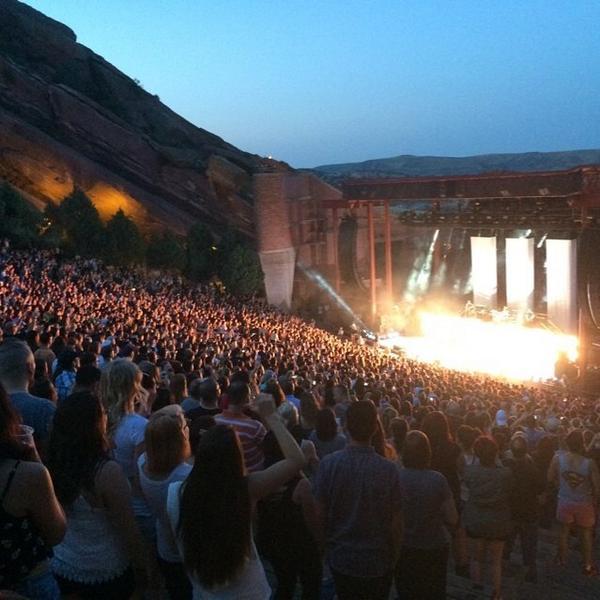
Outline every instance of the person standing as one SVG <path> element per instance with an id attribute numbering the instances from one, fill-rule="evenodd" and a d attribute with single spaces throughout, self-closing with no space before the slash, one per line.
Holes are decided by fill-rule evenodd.
<path id="1" fill-rule="evenodd" d="M 175 541 L 166 510 L 168 488 L 173 483 L 185 480 L 191 471 L 193 466 L 187 462 L 190 457 L 189 429 L 180 405 L 172 404 L 152 414 L 145 430 L 145 453 L 138 458 L 139 481 L 143 495 L 155 518 L 156 535 L 159 566 L 165 580 L 167 591 L 171 600 L 189 600 L 192 596 L 192 588 L 182 563 L 182 559 Z"/>
<path id="2" fill-rule="evenodd" d="M 405 497 L 404 508 L 405 526 L 399 560 L 396 569 L 396 586 L 399 598 L 403 600 L 444 600 L 446 596 L 446 576 L 451 537 L 447 528 L 454 528 L 458 521 L 458 515 L 451 491 L 446 478 L 438 472 L 430 469 L 431 459 L 431 448 L 427 436 L 421 431 L 410 431 L 406 437 L 402 456 L 404 468 L 399 471 Z"/>
<path id="3" fill-rule="evenodd" d="M 449 428 L 446 416 L 441 411 L 435 411 L 430 413 L 424 418 L 421 429 L 428 437 L 431 447 L 431 468 L 439 472 L 445 476 L 452 492 L 456 506 L 460 501 L 460 489 L 459 466 L 461 455 L 461 450 L 459 446 L 452 438 Z"/>
<path id="4" fill-rule="evenodd" d="M 197 379 L 190 385 L 190 397 L 182 402 L 182 408 L 186 414 L 186 418 L 193 420 L 200 417 L 208 416 L 214 416 L 222 411 L 218 408 L 218 402 L 220 395 L 220 388 L 218 383 L 212 378 L 208 378 L 204 380 Z"/>
<path id="5" fill-rule="evenodd" d="M 541 473 L 527 452 L 528 445 L 525 435 L 521 432 L 517 432 L 512 436 L 510 445 L 511 457 L 505 460 L 504 464 L 511 469 L 514 479 L 514 485 L 510 500 L 511 511 L 514 527 L 513 533 L 507 541 L 505 552 L 505 558 L 510 556 L 516 537 L 520 537 L 524 565 L 527 569 L 525 580 L 531 582 L 537 582 L 537 570 L 536 566 L 537 552 L 537 536 L 539 513 L 538 496 L 542 494 L 545 488 L 545 475 Z"/>
<path id="6" fill-rule="evenodd" d="M 431 468 L 445 476 L 454 498 L 455 506 L 459 507 L 461 500 L 461 484 L 459 474 L 459 470 L 463 465 L 460 446 L 453 440 L 446 415 L 440 411 L 433 411 L 425 416 L 421 428 L 428 438 L 431 446 Z M 452 550 L 457 575 L 465 575 L 468 571 L 468 562 L 464 545 L 464 537 L 460 528 L 454 531 Z"/>
<path id="7" fill-rule="evenodd" d="M 568 434 L 566 439 L 567 451 L 557 453 L 553 459 L 548 474 L 548 479 L 558 487 L 558 499 L 557 518 L 561 525 L 557 563 L 561 566 L 565 564 L 567 553 L 569 536 L 572 524 L 579 528 L 582 544 L 584 563 L 584 574 L 591 576 L 597 574 L 597 570 L 593 562 L 592 554 L 594 525 L 596 521 L 595 507 L 600 491 L 600 477 L 596 466 L 593 460 L 584 456 L 585 451 L 583 434 L 581 430 L 573 430 Z"/>
<path id="8" fill-rule="evenodd" d="M 326 559 L 333 576 L 339 600 L 383 600 L 388 598 L 402 532 L 402 491 L 399 470 L 396 464 L 378 455 L 370 444 L 377 428 L 377 409 L 371 401 L 359 401 L 350 405 L 346 414 L 346 427 L 351 443 L 343 450 L 327 455 L 321 463 L 316 476 L 314 491 L 316 516 L 316 526 L 324 538 Z"/>
<path id="9" fill-rule="evenodd" d="M 137 468 L 138 460 L 145 450 L 145 431 L 148 420 L 135 412 L 135 403 L 141 384 L 142 373 L 134 363 L 124 358 L 119 358 L 109 363 L 102 372 L 100 384 L 100 397 L 106 409 L 108 421 L 107 432 L 113 446 L 112 451 L 113 458 L 121 467 L 131 486 L 134 513 L 140 529 L 147 540 L 154 542 L 155 531 L 153 518 L 141 491 Z"/>
<path id="10" fill-rule="evenodd" d="M 295 393 L 295 389 L 294 385 L 293 380 L 287 377 L 283 377 L 285 378 L 280 378 L 280 384 L 285 395 L 285 400 L 291 403 L 299 412 L 300 408 L 300 399 L 296 397 Z"/>
<path id="11" fill-rule="evenodd" d="M 24 342 L 11 338 L 3 342 L 0 346 L 0 382 L 8 394 L 12 406 L 20 416 L 24 424 L 33 428 L 34 439 L 40 455 L 44 458 L 44 452 L 56 407 L 49 400 L 31 395 L 28 390 L 34 379 L 35 363 L 33 354 L 28 346 Z"/>
<path id="12" fill-rule="evenodd" d="M 247 472 L 239 438 L 234 428 L 228 425 L 218 424 L 203 434 L 196 449 L 194 467 L 185 481 L 172 483 L 169 487 L 167 498 L 167 512 L 180 554 L 193 587 L 193 597 L 205 600 L 270 600 L 271 590 L 253 540 L 252 525 L 256 503 L 274 492 L 299 473 L 306 463 L 304 455 L 276 412 L 273 397 L 260 393 L 256 404 L 259 414 L 276 438 L 284 458 L 260 472 Z"/>
<path id="13" fill-rule="evenodd" d="M 308 438 L 315 446 L 318 457 L 322 459 L 328 454 L 343 449 L 346 444 L 346 439 L 344 435 L 338 432 L 338 427 L 334 413 L 331 408 L 327 407 L 320 410 L 317 414 L 315 430 L 311 432 Z"/>
<path id="14" fill-rule="evenodd" d="M 66 535 L 61 543 L 55 546 L 52 568 L 64 597 L 129 599 L 137 587 L 140 592 L 153 577 L 152 563 L 136 524 L 132 510 L 130 485 L 121 468 L 110 456 L 106 432 L 107 418 L 100 400 L 88 391 L 71 395 L 60 404 L 55 415 L 53 428 L 49 442 L 48 465 L 58 498 L 64 508 L 67 519 Z"/>
<path id="15" fill-rule="evenodd" d="M 227 395 L 229 403 L 228 408 L 221 413 L 215 416 L 215 420 L 218 425 L 227 425 L 232 426 L 239 438 L 242 448 L 246 470 L 250 472 L 261 471 L 264 467 L 264 453 L 262 447 L 267 431 L 261 422 L 248 416 L 245 411 L 248 407 L 250 396 L 250 387 L 242 381 L 236 381 L 231 383 L 227 391 Z"/>
<path id="16" fill-rule="evenodd" d="M 492 578 L 494 591 L 493 600 L 501 599 L 502 561 L 504 544 L 512 532 L 512 524 L 510 506 L 510 497 L 513 485 L 513 477 L 510 469 L 497 465 L 498 447 L 494 440 L 486 436 L 479 436 L 474 445 L 474 450 L 479 462 L 465 468 L 464 481 L 468 491 L 468 497 L 464 510 L 464 522 L 468 537 L 474 540 L 475 549 L 471 572 L 474 585 L 481 588 L 483 579 L 483 567 L 487 550 L 491 555 Z"/>
<path id="17" fill-rule="evenodd" d="M 277 579 L 277 586 L 272 600 L 292 600 L 295 596 L 296 583 L 300 583 L 303 600 L 319 600 L 322 576 L 322 563 L 318 545 L 306 521 L 303 510 L 303 499 L 307 496 L 310 507 L 310 484 L 301 472 L 282 487 L 259 502 L 257 506 L 257 529 L 256 542 L 260 553 L 268 559 L 272 566 Z M 281 449 L 273 432 L 268 432 L 264 443 L 266 468 L 284 459 Z M 297 411 L 291 403 L 284 402 L 277 411 L 292 436 L 299 442 L 298 436 L 294 434 L 297 424 Z M 307 461 L 305 472 L 318 460 L 313 443 L 302 440 L 302 449 Z"/>
<path id="18" fill-rule="evenodd" d="M 8 597 L 8 590 L 19 593 L 28 598 L 41 598 L 56 600 L 60 599 L 60 591 L 50 569 L 49 560 L 52 555 L 52 546 L 61 542 L 66 532 L 66 519 L 55 492 L 48 470 L 42 465 L 30 435 L 24 434 L 18 415 L 10 403 L 4 389 L 0 386 L 0 598 Z"/>
<path id="19" fill-rule="evenodd" d="M 52 344 L 53 338 L 49 332 L 42 332 L 39 337 L 40 342 L 39 347 L 34 351 L 34 360 L 43 360 L 47 365 L 48 369 L 48 373 L 52 373 L 52 365 L 56 358 L 56 356 L 49 346 Z"/>
<path id="20" fill-rule="evenodd" d="M 76 379 L 76 373 L 79 366 L 79 360 L 76 352 L 72 350 L 66 350 L 58 357 L 57 368 L 54 374 L 54 384 L 57 390 L 59 403 L 65 400 L 67 396 L 72 392 Z"/>

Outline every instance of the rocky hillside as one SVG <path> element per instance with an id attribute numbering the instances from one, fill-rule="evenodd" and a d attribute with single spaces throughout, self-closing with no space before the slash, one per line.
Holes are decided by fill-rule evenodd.
<path id="1" fill-rule="evenodd" d="M 104 219 L 121 207 L 145 228 L 167 225 L 182 232 L 194 219 L 210 223 L 227 223 L 252 235 L 251 175 L 258 171 L 289 168 L 283 164 L 243 152 L 215 135 L 195 126 L 176 114 L 133 80 L 77 41 L 74 31 L 16 0 L 0 0 L 0 180 L 7 180 L 40 208 L 46 203 L 59 201 L 78 186 L 92 198 Z"/>
<path id="2" fill-rule="evenodd" d="M 379 177 L 416 177 L 462 175 L 501 172 L 551 171 L 572 168 L 583 165 L 600 164 L 600 150 L 580 150 L 578 151 L 550 152 L 535 152 L 512 154 L 493 154 L 462 157 L 442 157 L 403 155 L 390 158 L 369 160 L 364 162 L 326 165 L 316 167 L 312 170 L 319 176 L 331 183 L 338 184 L 346 178 Z"/>

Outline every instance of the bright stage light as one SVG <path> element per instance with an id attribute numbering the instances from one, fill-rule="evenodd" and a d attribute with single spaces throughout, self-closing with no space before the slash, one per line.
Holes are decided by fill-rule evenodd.
<path id="1" fill-rule="evenodd" d="M 334 289 L 324 277 L 315 270 L 307 267 L 299 260 L 298 266 L 303 272 L 325 292 L 329 295 L 332 300 L 352 318 L 352 321 L 364 328 L 366 327 L 360 318 Z"/>
<path id="2" fill-rule="evenodd" d="M 433 234 L 432 239 L 425 254 L 417 256 L 414 262 L 412 270 L 408 278 L 404 295 L 404 302 L 413 303 L 425 294 L 429 288 L 435 245 L 441 230 L 436 229 Z"/>
<path id="3" fill-rule="evenodd" d="M 398 346 L 404 349 L 407 357 L 429 363 L 437 363 L 446 368 L 467 372 L 484 373 L 513 380 L 542 380 L 552 378 L 556 361 L 561 353 L 566 353 L 571 361 L 577 358 L 577 337 L 559 334 L 540 328 L 530 328 L 515 324 L 490 322 L 444 314 L 423 312 L 419 314 L 422 337 L 405 337 L 393 334 L 380 342 L 387 347 Z"/>

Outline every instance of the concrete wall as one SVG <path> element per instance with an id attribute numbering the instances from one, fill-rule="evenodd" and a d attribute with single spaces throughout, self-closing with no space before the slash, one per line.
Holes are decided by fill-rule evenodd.
<path id="1" fill-rule="evenodd" d="M 331 211 L 323 209 L 322 201 L 326 199 L 341 198 L 341 192 L 309 173 L 287 172 L 260 173 L 254 176 L 255 219 L 257 231 L 258 249 L 265 280 L 265 285 L 268 302 L 287 310 L 291 309 L 296 261 L 308 267 L 318 267 L 324 270 L 334 262 L 334 257 Z"/>

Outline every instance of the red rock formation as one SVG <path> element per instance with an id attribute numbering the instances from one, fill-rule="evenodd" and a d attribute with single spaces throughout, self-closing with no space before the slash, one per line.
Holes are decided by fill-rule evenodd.
<path id="1" fill-rule="evenodd" d="M 254 237 L 251 175 L 266 170 L 288 170 L 287 165 L 243 152 L 216 136 L 189 123 L 95 53 L 76 42 L 76 36 L 70 29 L 16 0 L 1 0 L 0 5 L 0 178 L 7 180 L 41 208 L 48 202 L 58 202 L 76 186 L 88 193 L 105 219 L 121 207 L 146 229 L 164 225 L 183 232 L 194 219 L 215 224 L 227 223 Z"/>

